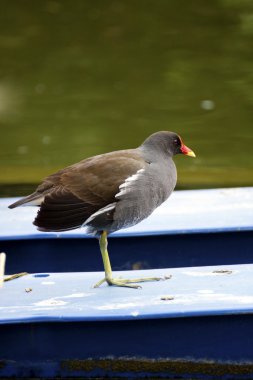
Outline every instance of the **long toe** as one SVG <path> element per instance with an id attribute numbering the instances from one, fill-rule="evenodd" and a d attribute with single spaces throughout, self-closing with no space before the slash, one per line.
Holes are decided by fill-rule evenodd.
<path id="1" fill-rule="evenodd" d="M 126 287 L 133 288 L 137 289 L 142 287 L 139 285 L 134 285 L 142 282 L 159 281 L 164 280 L 164 278 L 158 277 L 151 277 L 141 278 L 129 279 L 117 278 L 113 278 L 107 277 L 109 278 L 104 278 L 98 282 L 94 285 L 94 288 L 96 288 L 103 284 L 105 281 L 109 286 L 113 286 Z"/>
<path id="2" fill-rule="evenodd" d="M 93 287 L 93 288 L 97 288 L 98 287 L 105 282 L 106 282 L 106 278 L 103 278 L 103 279 L 97 282 Z"/>
<path id="3" fill-rule="evenodd" d="M 160 281 L 165 279 L 161 277 L 147 277 L 145 278 L 140 278 L 130 279 L 122 280 L 126 283 L 136 283 L 145 282 Z"/>
<path id="4" fill-rule="evenodd" d="M 130 284 L 130 282 L 136 282 L 134 281 L 129 280 L 125 279 L 121 279 L 117 278 L 116 279 L 112 278 L 110 279 L 106 279 L 106 281 L 108 284 L 108 285 L 112 286 L 125 287 L 137 289 L 142 287 L 139 285 Z"/>

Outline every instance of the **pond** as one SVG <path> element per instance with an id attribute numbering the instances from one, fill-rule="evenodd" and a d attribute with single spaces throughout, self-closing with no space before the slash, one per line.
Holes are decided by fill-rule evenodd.
<path id="1" fill-rule="evenodd" d="M 161 130 L 171 130 L 180 134 L 186 144 L 196 152 L 196 159 L 180 156 L 175 158 L 178 169 L 178 188 L 203 188 L 253 185 L 253 21 L 253 2 L 248 0 L 192 1 L 182 0 L 176 1 L 158 0 L 134 1 L 108 0 L 101 2 L 90 0 L 61 1 L 29 0 L 0 0 L 1 7 L 0 24 L 0 196 L 21 195 L 33 190 L 42 178 L 61 168 L 89 156 L 114 150 L 136 147 L 151 133 Z"/>

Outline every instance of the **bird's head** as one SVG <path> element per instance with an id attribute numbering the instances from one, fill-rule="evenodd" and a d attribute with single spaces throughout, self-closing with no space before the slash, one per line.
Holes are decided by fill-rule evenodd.
<path id="1" fill-rule="evenodd" d="M 173 132 L 166 131 L 162 131 L 153 134 L 146 139 L 143 144 L 144 148 L 146 146 L 152 146 L 153 149 L 158 149 L 164 151 L 164 153 L 168 154 L 171 156 L 173 156 L 177 154 L 183 154 L 192 157 L 196 157 L 195 153 L 183 143 L 182 138 L 177 134 Z"/>

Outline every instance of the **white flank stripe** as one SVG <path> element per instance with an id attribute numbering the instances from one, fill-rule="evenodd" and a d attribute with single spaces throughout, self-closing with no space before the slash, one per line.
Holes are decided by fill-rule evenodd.
<path id="1" fill-rule="evenodd" d="M 136 173 L 129 177 L 119 186 L 120 192 L 115 195 L 115 198 L 118 198 L 122 196 L 127 193 L 128 187 L 132 186 L 131 185 L 131 183 L 135 182 L 141 175 L 145 170 L 146 169 L 139 169 Z"/>
<path id="2" fill-rule="evenodd" d="M 112 203 L 108 205 L 103 208 L 100 209 L 89 217 L 83 224 L 82 226 L 86 225 L 87 224 L 93 220 L 99 215 L 104 213 L 110 211 L 115 208 L 116 204 L 117 203 Z"/>

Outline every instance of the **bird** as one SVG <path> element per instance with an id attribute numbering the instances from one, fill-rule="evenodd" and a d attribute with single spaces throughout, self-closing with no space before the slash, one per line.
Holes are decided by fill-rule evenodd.
<path id="1" fill-rule="evenodd" d="M 150 135 L 140 146 L 134 149 L 119 150 L 91 157 L 60 170 L 44 179 L 35 192 L 8 206 L 12 209 L 24 205 L 34 205 L 40 207 L 33 223 L 40 231 L 48 232 L 57 231 L 66 231 L 82 227 L 87 227 L 87 233 L 93 235 L 99 239 L 99 244 L 103 262 L 105 275 L 94 287 L 98 287 L 105 282 L 109 285 L 134 288 L 140 288 L 140 282 L 161 280 L 159 277 L 152 277 L 132 279 L 114 278 L 110 262 L 108 250 L 108 235 L 123 228 L 133 226 L 146 218 L 171 195 L 176 185 L 177 179 L 177 170 L 172 156 L 179 154 L 196 157 L 193 151 L 184 144 L 181 137 L 177 133 L 168 131 L 160 131 Z"/>

